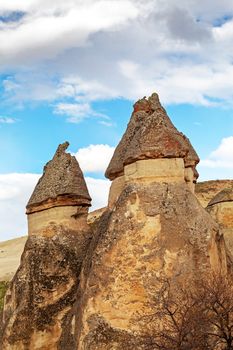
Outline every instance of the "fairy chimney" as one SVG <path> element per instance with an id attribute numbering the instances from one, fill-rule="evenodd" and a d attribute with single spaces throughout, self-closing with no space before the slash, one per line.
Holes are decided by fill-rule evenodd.
<path id="1" fill-rule="evenodd" d="M 207 210 L 214 219 L 221 225 L 225 240 L 228 251 L 233 259 L 233 188 L 225 188 L 216 195 L 209 203 L 207 207 Z"/>
<path id="2" fill-rule="evenodd" d="M 125 180 L 120 193 L 112 195 L 110 209 L 100 218 L 96 233 L 96 238 L 83 264 L 79 294 L 81 296 L 76 319 L 76 327 L 78 343 L 77 349 L 115 350 L 125 348 L 127 339 L 133 349 L 134 332 L 143 334 L 145 324 L 142 316 L 138 323 L 138 315 L 154 313 L 153 298 L 159 290 L 162 280 L 169 278 L 176 286 L 178 281 L 196 281 L 203 274 L 209 276 L 211 271 L 226 273 L 227 264 L 224 240 L 218 225 L 200 204 L 186 183 L 185 169 L 191 168 L 194 172 L 198 158 L 187 138 L 174 127 L 160 103 L 157 94 L 153 95 L 147 99 L 142 99 L 134 105 L 134 111 L 126 131 L 115 152 L 106 173 L 107 177 L 114 181 L 121 178 Z"/>
<path id="3" fill-rule="evenodd" d="M 119 196 L 126 182 L 133 178 L 141 179 L 146 177 L 148 181 L 164 182 L 186 182 L 191 191 L 194 192 L 194 184 L 197 174 L 194 169 L 199 161 L 199 158 L 196 153 L 187 137 L 177 130 L 172 123 L 165 110 L 161 105 L 157 94 L 153 93 L 148 99 L 144 98 L 135 103 L 133 112 L 125 133 L 122 138 L 116 149 L 105 174 L 112 182 L 109 198 L 109 206 L 111 207 Z"/>
<path id="4" fill-rule="evenodd" d="M 75 230 L 78 228 L 76 217 L 82 213 L 88 215 L 88 208 L 91 204 L 91 199 L 81 170 L 75 157 L 68 153 L 66 151 L 70 143 L 66 142 L 60 145 L 59 145 L 52 160 L 45 165 L 42 177 L 39 180 L 30 198 L 26 208 L 26 213 L 28 217 L 28 234 L 31 235 L 42 234 L 46 232 L 47 225 L 52 222 L 56 222 L 57 225 L 62 224 Z"/>
<path id="5" fill-rule="evenodd" d="M 75 157 L 65 152 L 69 144 L 67 142 L 59 146 L 52 160 L 44 167 L 44 171 L 27 205 L 29 236 L 22 256 L 20 265 L 7 291 L 3 315 L 3 333 L 2 350 L 55 350 L 60 349 L 67 350 L 74 349 L 73 320 L 73 307 L 77 300 L 77 292 L 79 284 L 81 267 L 92 237 L 92 232 L 87 222 L 88 209 L 91 201 L 82 172 Z"/>

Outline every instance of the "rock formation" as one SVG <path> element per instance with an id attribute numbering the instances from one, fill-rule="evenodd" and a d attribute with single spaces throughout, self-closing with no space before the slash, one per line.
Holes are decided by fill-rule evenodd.
<path id="1" fill-rule="evenodd" d="M 125 185 L 124 175 L 124 171 L 133 173 L 136 166 L 140 166 L 141 177 L 150 177 L 153 172 L 157 169 L 157 176 L 167 182 L 173 181 L 173 177 L 184 177 L 190 189 L 194 192 L 194 187 L 198 174 L 195 167 L 200 160 L 187 137 L 176 129 L 169 118 L 165 110 L 161 105 L 157 94 L 153 93 L 148 99 L 144 98 L 135 103 L 132 115 L 126 131 L 116 149 L 113 157 L 106 171 L 106 177 L 113 180 L 109 196 L 109 205 L 112 206 Z M 179 166 L 177 163 L 177 158 L 181 164 L 182 160 L 185 171 L 181 170 L 182 174 L 173 172 L 173 167 L 178 170 Z M 170 174 L 167 168 L 167 163 L 170 167 Z M 149 160 L 149 162 L 140 162 L 143 160 Z M 142 170 L 143 164 L 147 167 Z M 168 163 L 167 159 L 171 160 Z"/>
<path id="2" fill-rule="evenodd" d="M 12 281 L 5 300 L 3 327 L 4 328 L 2 350 L 65 349 L 74 349 L 74 343 L 72 323 L 72 309 L 76 299 L 76 295 L 79 283 L 79 276 L 82 262 L 90 241 L 91 235 L 87 222 L 88 209 L 91 199 L 88 192 L 83 175 L 75 158 L 65 152 L 68 142 L 59 146 L 53 158 L 44 168 L 44 172 L 31 197 L 27 206 L 29 230 L 29 236 L 21 260 L 21 264 Z"/>
<path id="3" fill-rule="evenodd" d="M 218 225 L 201 205 L 193 193 L 197 176 L 196 165 L 199 159 L 189 140 L 175 128 L 159 101 L 158 94 L 153 94 L 149 99 L 144 98 L 136 103 L 126 131 L 117 147 L 105 175 L 112 181 L 108 207 L 104 210 L 93 213 L 87 224 L 87 214 L 90 199 L 82 173 L 75 158 L 64 152 L 69 144 L 60 145 L 53 159 L 45 166 L 43 175 L 37 185 L 27 206 L 29 237 L 17 272 L 6 295 L 4 313 L 3 350 L 118 350 L 127 349 L 126 343 L 133 345 L 135 333 L 140 334 L 147 321 L 138 322 L 138 316 L 151 314 L 151 303 L 164 278 L 170 278 L 174 286 L 179 282 L 190 279 L 194 282 L 202 275 L 208 275 L 211 271 L 227 273 L 227 261 L 224 240 Z"/>
<path id="4" fill-rule="evenodd" d="M 114 154 L 106 173 L 113 182 L 110 195 L 109 210 L 102 216 L 96 229 L 96 234 L 83 266 L 82 281 L 80 285 L 76 319 L 76 330 L 78 342 L 78 350 L 90 349 L 101 350 L 124 348 L 125 343 L 134 337 L 134 333 L 143 329 L 143 322 L 138 323 L 138 314 L 151 314 L 150 303 L 163 278 L 172 278 L 173 283 L 189 278 L 195 280 L 202 273 L 208 273 L 212 270 L 226 272 L 226 258 L 224 241 L 217 225 L 199 203 L 187 184 L 187 179 L 194 181 L 194 172 L 198 158 L 188 139 L 175 128 L 159 103 L 158 96 L 154 94 L 150 98 L 141 100 L 135 104 L 133 113 L 127 129 Z M 193 173 L 190 177 L 189 169 Z"/>
<path id="5" fill-rule="evenodd" d="M 225 188 L 216 195 L 209 203 L 207 207 L 207 210 L 210 214 L 216 221 L 221 226 L 224 237 L 228 251 L 228 252 L 233 262 L 233 188 Z"/>
<path id="6" fill-rule="evenodd" d="M 195 187 L 195 194 L 201 204 L 205 209 L 209 203 L 218 193 L 226 188 L 232 188 L 233 190 L 233 180 L 209 180 L 211 181 L 198 182 Z"/>

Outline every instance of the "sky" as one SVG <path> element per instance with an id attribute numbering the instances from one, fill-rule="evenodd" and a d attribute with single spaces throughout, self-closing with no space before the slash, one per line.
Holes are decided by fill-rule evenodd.
<path id="1" fill-rule="evenodd" d="M 110 182 L 103 176 L 113 152 L 123 133 L 132 112 L 132 106 L 135 101 L 156 91 L 176 127 L 187 135 L 200 156 L 201 161 L 199 166 L 200 180 L 233 178 L 233 0 L 179 0 L 77 0 L 0 0 L 0 223 L 0 241 L 27 234 L 25 206 L 46 162 L 51 159 L 59 143 L 70 141 L 69 151 L 76 156 L 84 173 L 93 202 L 92 210 L 106 205 Z"/>

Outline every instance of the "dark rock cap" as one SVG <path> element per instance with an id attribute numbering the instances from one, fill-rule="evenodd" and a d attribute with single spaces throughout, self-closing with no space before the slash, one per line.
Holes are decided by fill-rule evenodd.
<path id="1" fill-rule="evenodd" d="M 233 188 L 225 188 L 214 196 L 212 200 L 209 202 L 208 207 L 222 202 L 229 202 L 233 201 Z"/>
<path id="2" fill-rule="evenodd" d="M 109 165 L 105 173 L 106 177 L 112 180 L 124 174 L 124 165 L 130 164 L 138 160 L 146 159 L 169 158 L 184 158 L 185 168 L 190 166 L 195 167 L 199 160 L 199 158 L 192 146 L 188 138 L 176 129 L 172 123 L 165 110 L 161 105 L 157 94 L 153 93 L 148 99 L 145 97 L 134 104 L 134 109 L 125 133 L 124 134 L 114 153 Z"/>
<path id="3" fill-rule="evenodd" d="M 59 145 L 53 158 L 45 165 L 42 176 L 39 180 L 32 194 L 26 207 L 27 211 L 27 214 L 57 206 L 64 206 L 77 205 L 90 206 L 91 198 L 89 194 L 83 174 L 75 157 L 65 152 L 70 143 L 66 142 Z"/>

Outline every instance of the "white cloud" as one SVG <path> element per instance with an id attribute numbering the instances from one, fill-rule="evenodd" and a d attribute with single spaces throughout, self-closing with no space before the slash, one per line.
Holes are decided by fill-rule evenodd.
<path id="1" fill-rule="evenodd" d="M 58 103 L 55 108 L 55 113 L 68 116 L 68 118 L 67 120 L 72 123 L 78 123 L 82 121 L 84 119 L 88 117 L 92 114 L 92 111 L 90 105 L 86 103 L 82 104 L 75 103 L 77 104 L 71 103 Z"/>
<path id="2" fill-rule="evenodd" d="M 26 174 L 12 173 L 10 174 L 0 174 L 0 223 L 1 221 L 0 230 L 0 241 L 2 241 L 27 234 L 27 224 L 25 212 L 25 207 L 36 184 L 40 176 L 37 174 Z M 103 207 L 107 205 L 108 191 L 109 191 L 110 181 L 101 179 L 95 179 L 87 176 L 86 180 L 90 194 L 92 198 L 92 205 L 91 210 L 94 210 Z"/>
<path id="3" fill-rule="evenodd" d="M 0 124 L 12 124 L 16 123 L 17 120 L 15 118 L 3 116 L 0 116 Z"/>
<path id="4" fill-rule="evenodd" d="M 227 162 L 233 167 L 233 136 L 229 136 L 231 137 L 223 138 L 220 145 L 216 150 L 211 153 L 210 158 L 215 159 L 220 159 Z"/>
<path id="5" fill-rule="evenodd" d="M 23 174 L 14 173 L 10 174 L 0 174 L 0 220 L 1 224 L 0 229 L 0 241 L 9 239 L 17 236 L 21 236 L 27 234 L 27 226 L 25 212 L 25 207 L 35 185 L 38 180 L 39 175 L 35 174 Z"/>
<path id="6" fill-rule="evenodd" d="M 1 49 L 0 47 L 1 63 L 11 61 L 17 59 L 22 62 L 32 58 L 35 60 L 54 57 L 62 51 L 72 47 L 78 47 L 84 45 L 91 34 L 101 30 L 107 30 L 124 23 L 130 19 L 134 18 L 138 15 L 138 11 L 131 1 L 125 0 L 114 0 L 108 1 L 104 0 L 72 1 L 60 2 L 62 1 L 52 1 L 46 2 L 43 0 L 39 1 L 30 1 L 27 7 L 17 2 L 12 6 L 0 5 L 0 11 L 16 11 L 26 11 L 26 15 L 17 23 L 13 25 L 8 23 L 3 25 L 0 33 Z"/>
<path id="7" fill-rule="evenodd" d="M 114 147 L 112 147 L 106 144 L 98 144 L 96 145 L 90 145 L 87 147 L 79 149 L 77 153 L 75 155 L 78 161 L 83 172 L 90 172 L 88 173 L 100 172 L 104 173 L 110 161 L 114 151 Z"/>
<path id="8" fill-rule="evenodd" d="M 104 114 L 95 112 L 91 107 L 90 104 L 86 102 L 87 103 L 58 103 L 55 107 L 54 113 L 67 116 L 67 121 L 71 123 L 79 123 L 85 119 L 90 117 L 94 117 L 103 118 L 109 120 L 110 118 Z M 111 125 L 110 121 L 109 123 L 105 122 L 105 124 L 109 124 L 106 126 L 111 126 Z"/>
<path id="9" fill-rule="evenodd" d="M 107 206 L 109 190 L 111 183 L 109 180 L 90 178 L 92 177 L 86 177 L 85 180 L 86 180 L 89 192 L 92 199 L 92 206 L 90 210 L 92 211 Z"/>
<path id="10" fill-rule="evenodd" d="M 220 144 L 217 149 L 212 152 L 211 153 L 208 158 L 201 161 L 200 165 L 201 167 L 218 168 L 222 168 L 233 169 L 233 136 L 231 136 L 222 139 Z"/>
<path id="11" fill-rule="evenodd" d="M 210 0 L 202 1 L 192 0 L 186 1 L 164 0 L 89 0 L 47 1 L 43 0 L 17 1 L 0 1 L 0 11 L 25 11 L 26 15 L 15 23 L 3 23 L 0 34 L 1 46 L 0 50 L 2 70 L 9 68 L 11 72 L 15 70 L 16 74 L 5 80 L 5 98 L 19 100 L 52 101 L 56 111 L 66 114 L 69 108 L 70 121 L 75 122 L 84 118 L 71 115 L 82 104 L 91 106 L 92 101 L 122 97 L 129 99 L 135 99 L 149 94 L 155 90 L 161 95 L 162 103 L 190 103 L 194 104 L 232 106 L 233 96 L 233 55 L 231 47 L 233 35 L 233 0 Z"/>

